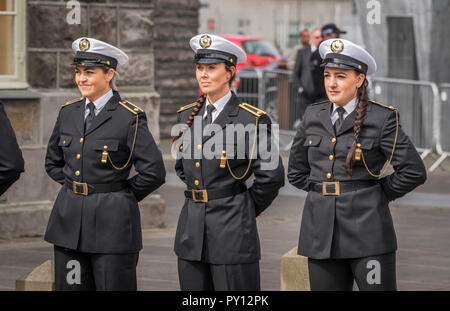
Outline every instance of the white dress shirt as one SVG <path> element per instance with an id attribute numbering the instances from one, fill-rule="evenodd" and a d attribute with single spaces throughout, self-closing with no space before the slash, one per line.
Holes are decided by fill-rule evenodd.
<path id="1" fill-rule="evenodd" d="M 212 113 L 212 119 L 211 124 L 217 118 L 220 113 L 224 108 L 226 104 L 230 99 L 232 95 L 231 91 L 230 90 L 227 94 L 215 102 L 213 105 L 215 108 L 215 109 Z M 203 115 L 203 119 L 205 119 L 207 115 L 207 105 L 211 105 L 210 104 L 208 99 L 206 99 L 205 106 L 205 110 Z"/>
<path id="2" fill-rule="evenodd" d="M 96 116 L 97 116 L 107 103 L 113 96 L 113 92 L 111 88 L 108 92 L 99 98 L 94 102 L 93 102 L 95 107 L 94 112 Z M 89 109 L 87 106 L 87 104 L 91 102 L 88 98 L 86 98 L 85 111 L 85 120 L 89 113 Z"/>
<path id="3" fill-rule="evenodd" d="M 356 97 L 349 102 L 349 103 L 342 107 L 345 109 L 345 112 L 343 116 L 344 119 L 351 113 L 354 111 L 358 102 L 358 98 Z M 339 117 L 339 115 L 337 111 L 337 109 L 339 106 L 334 103 L 333 104 L 333 111 L 331 114 L 331 121 L 333 125 Z"/>

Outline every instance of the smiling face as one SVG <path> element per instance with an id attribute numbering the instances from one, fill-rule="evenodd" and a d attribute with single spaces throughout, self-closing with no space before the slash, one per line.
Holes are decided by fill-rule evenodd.
<path id="1" fill-rule="evenodd" d="M 83 97 L 87 98 L 93 102 L 108 92 L 110 88 L 110 82 L 114 76 L 114 69 L 108 68 L 110 69 L 105 70 L 101 67 L 91 67 L 77 66 L 75 69 L 75 80 L 80 91 Z"/>
<path id="2" fill-rule="evenodd" d="M 235 71 L 235 67 L 231 66 L 230 68 L 231 72 L 226 69 L 225 63 L 206 64 L 200 63 L 196 63 L 196 78 L 200 88 L 203 93 L 207 94 L 209 99 L 212 103 L 224 96 L 230 91 L 229 81 L 233 76 Z"/>
<path id="3" fill-rule="evenodd" d="M 340 106 L 344 106 L 349 103 L 352 99 L 356 97 L 358 89 L 363 83 L 365 78 L 364 74 L 356 72 L 355 70 L 349 69 L 345 69 L 325 67 L 324 74 L 324 84 L 328 98 L 332 102 Z"/>

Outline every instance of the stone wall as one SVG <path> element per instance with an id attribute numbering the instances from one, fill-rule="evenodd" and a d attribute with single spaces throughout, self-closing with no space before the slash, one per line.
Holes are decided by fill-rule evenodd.
<path id="1" fill-rule="evenodd" d="M 198 98 L 197 84 L 195 78 L 194 66 L 192 62 L 194 54 L 189 45 L 189 41 L 191 37 L 197 34 L 198 28 L 198 22 L 199 0 L 157 0 L 155 3 L 155 9 L 154 40 L 153 44 L 155 53 L 155 87 L 161 98 L 160 119 L 161 137 L 170 137 L 170 132 L 171 128 L 176 122 L 176 111 L 183 105 L 189 104 Z"/>
<path id="2" fill-rule="evenodd" d="M 188 55 L 187 51 L 191 51 L 186 42 L 196 31 L 184 31 L 189 28 L 196 29 L 198 1 L 134 0 L 125 1 L 107 0 L 81 1 L 81 25 L 69 25 L 66 21 L 66 15 L 70 10 L 66 8 L 67 1 L 57 0 L 49 1 L 27 0 L 27 62 L 28 82 L 33 95 L 2 98 L 6 111 L 14 128 L 25 159 L 25 172 L 21 177 L 0 199 L 0 238 L 28 235 L 43 235 L 52 206 L 60 187 L 45 174 L 44 163 L 46 146 L 61 105 L 67 101 L 80 97 L 73 79 L 73 75 L 71 43 L 76 39 L 83 36 L 96 38 L 110 43 L 123 49 L 130 57 L 130 62 L 118 70 L 119 76 L 118 85 L 121 96 L 143 108 L 147 113 L 149 127 L 155 139 L 159 144 L 160 102 L 176 111 L 177 107 L 187 103 L 181 97 L 188 96 L 187 102 L 197 95 L 194 88 L 186 86 L 185 71 L 189 71 L 192 80 L 192 52 Z M 140 203 L 143 228 L 164 226 L 165 214 L 165 203 L 156 192 Z M 186 95 L 185 89 L 193 90 L 193 96 Z M 160 94 L 155 91 L 155 86 L 165 96 L 160 98 Z M 155 74 L 160 81 L 156 85 Z M 177 97 L 178 102 L 172 100 Z M 184 62 L 189 64 L 183 67 Z"/>

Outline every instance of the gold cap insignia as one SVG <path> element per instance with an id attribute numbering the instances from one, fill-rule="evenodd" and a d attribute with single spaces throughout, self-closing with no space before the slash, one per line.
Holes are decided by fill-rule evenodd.
<path id="1" fill-rule="evenodd" d="M 204 35 L 200 38 L 199 42 L 200 46 L 205 49 L 205 48 L 209 48 L 207 47 L 211 46 L 211 41 L 212 41 L 210 36 L 206 35 Z"/>
<path id="2" fill-rule="evenodd" d="M 229 61 L 231 63 L 233 63 L 233 59 L 231 57 Z"/>
<path id="3" fill-rule="evenodd" d="M 344 43 L 340 40 L 337 40 L 333 41 L 331 45 L 331 49 L 334 53 L 338 53 L 343 51 L 344 47 Z"/>
<path id="4" fill-rule="evenodd" d="M 81 51 L 85 51 L 89 49 L 90 48 L 90 44 L 89 40 L 85 39 L 82 39 L 79 44 L 79 47 Z"/>

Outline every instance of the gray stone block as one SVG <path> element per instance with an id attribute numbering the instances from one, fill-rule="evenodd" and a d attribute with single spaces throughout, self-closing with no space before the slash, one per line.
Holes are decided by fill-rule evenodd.
<path id="1" fill-rule="evenodd" d="M 120 36 L 121 48 L 126 48 L 151 49 L 153 40 L 153 9 L 127 9 L 121 8 L 119 15 L 121 27 L 120 30 Z"/>
<path id="2" fill-rule="evenodd" d="M 45 148 L 33 149 L 24 149 L 23 147 L 22 151 L 25 162 L 25 172 L 21 174 L 20 179 L 14 184 L 11 187 L 4 195 L 7 204 L 13 204 L 19 207 L 22 203 L 29 202 L 50 201 L 54 200 L 61 186 L 50 178 L 45 171 L 45 158 L 46 150 Z"/>
<path id="3" fill-rule="evenodd" d="M 119 45 L 118 44 L 117 39 L 117 12 L 116 8 L 100 7 L 92 7 L 89 9 L 90 27 L 90 37 L 98 39 L 106 42 L 115 46 Z"/>
<path id="4" fill-rule="evenodd" d="M 16 280 L 16 291 L 54 291 L 54 266 L 52 260 L 48 260 L 43 263 L 34 269 L 28 274 L 22 278 Z"/>
<path id="5" fill-rule="evenodd" d="M 27 67 L 28 83 L 33 87 L 38 88 L 55 89 L 57 86 L 57 69 L 55 65 L 57 56 L 56 52 L 27 52 Z"/>
<path id="6" fill-rule="evenodd" d="M 4 102 L 6 112 L 13 128 L 15 132 L 18 143 L 22 146 L 30 146 L 39 145 L 40 113 L 40 106 L 38 100 L 9 100 Z"/>
<path id="7" fill-rule="evenodd" d="M 288 252 L 283 255 L 281 259 L 281 291 L 309 291 L 310 289 L 309 281 L 308 262 L 308 258 L 301 256 L 297 254 L 297 246 Z"/>
<path id="8" fill-rule="evenodd" d="M 5 238 L 11 238 L 19 236 L 35 236 L 44 235 L 51 209 L 52 203 L 48 202 L 47 204 L 43 203 L 31 204 L 24 203 L 18 206 L 4 205 L 0 205 L 0 237 Z"/>
<path id="9" fill-rule="evenodd" d="M 150 49 L 148 52 L 128 52 L 129 62 L 118 70 L 119 76 L 117 82 L 118 87 L 125 86 L 131 86 L 135 87 L 140 86 L 146 86 L 151 87 L 154 83 L 154 58 L 153 53 Z"/>
<path id="10" fill-rule="evenodd" d="M 41 4 L 37 5 L 28 5 L 27 16 L 28 28 L 27 26 L 28 40 L 28 48 L 65 48 L 70 49 L 73 41 L 82 36 L 86 36 L 88 32 L 87 25 L 87 13 L 86 8 L 82 7 L 81 10 L 81 23 L 72 25 L 67 23 L 67 15 L 70 11 L 65 5 L 59 6 L 48 6 Z M 48 74 L 44 70 L 40 73 Z M 28 66 L 31 64 L 28 61 Z"/>

